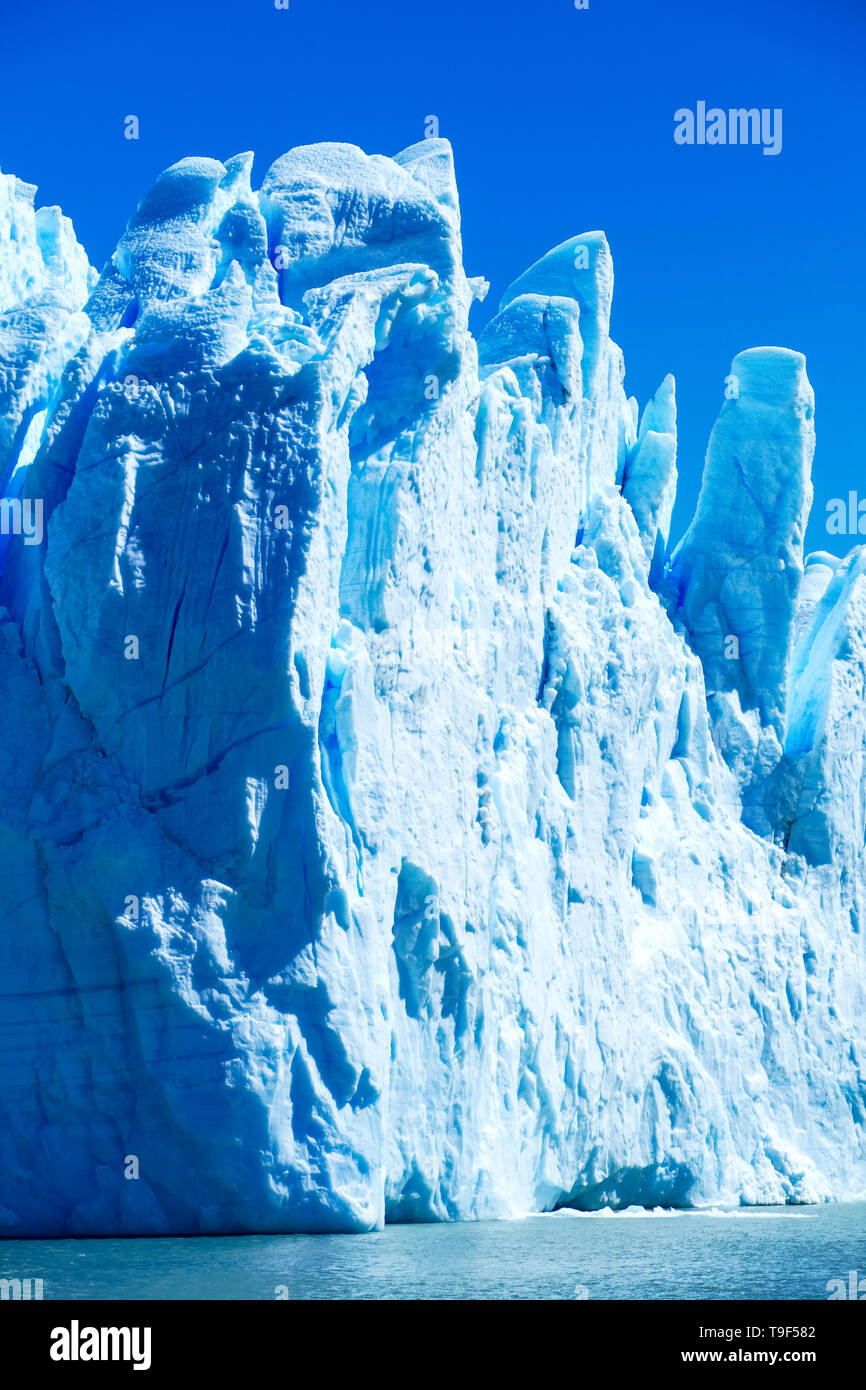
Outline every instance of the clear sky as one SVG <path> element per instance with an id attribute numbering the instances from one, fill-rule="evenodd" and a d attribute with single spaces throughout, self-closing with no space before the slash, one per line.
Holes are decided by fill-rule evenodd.
<path id="1" fill-rule="evenodd" d="M 627 388 L 643 404 L 668 370 L 678 379 L 681 485 L 674 530 L 684 527 L 695 497 L 706 444 L 733 354 L 749 345 L 785 345 L 805 352 L 816 395 L 817 450 L 811 548 L 847 549 L 856 538 L 826 537 L 826 500 L 866 486 L 861 438 L 866 357 L 864 126 L 866 115 L 866 6 L 859 0 L 593 0 L 579 12 L 569 0 L 293 0 L 284 11 L 269 0 L 44 0 L 27 7 L 3 0 L 0 84 L 0 167 L 40 186 L 39 203 L 60 203 L 98 267 L 107 259 L 136 204 L 158 172 L 184 155 L 256 151 L 255 183 L 274 157 L 296 144 L 339 139 L 388 155 L 420 139 L 431 113 L 454 146 L 461 193 L 466 271 L 492 281 L 488 302 L 472 311 L 477 332 L 509 282 L 543 252 L 568 237 L 600 226 L 609 234 L 616 271 L 612 332 L 625 351 Z M 674 111 L 703 99 L 709 106 L 783 109 L 783 145 L 776 157 L 756 147 L 682 147 L 673 142 Z M 140 140 L 124 140 L 124 117 L 139 116 Z"/>

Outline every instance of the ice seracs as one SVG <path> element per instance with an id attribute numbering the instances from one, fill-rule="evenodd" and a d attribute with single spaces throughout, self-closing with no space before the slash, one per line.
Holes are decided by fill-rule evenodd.
<path id="1" fill-rule="evenodd" d="M 91 328 L 88 319 L 81 311 L 95 276 L 68 220 L 57 207 L 34 208 L 36 188 L 0 172 L 0 496 L 15 506 L 4 511 L 0 542 L 1 557 L 12 529 L 21 530 L 18 497 L 25 470 L 35 453 L 66 362 L 84 342 Z M 13 511 L 18 526 L 8 524 Z"/>
<path id="2" fill-rule="evenodd" d="M 457 192 L 448 144 L 430 139 L 389 160 L 344 144 L 302 147 L 277 160 L 254 190 L 249 158 L 181 160 L 147 194 L 96 286 L 66 221 L 47 215 L 38 246 L 30 196 L 4 184 L 21 235 L 4 242 L 0 382 L 17 382 L 1 440 L 15 495 L 44 502 L 45 542 L 10 535 L 1 576 L 0 1008 L 13 1045 L 0 1051 L 0 1230 L 16 1235 L 373 1229 L 384 1221 L 498 1217 L 560 1205 L 813 1201 L 865 1190 L 862 894 L 865 590 L 861 556 L 802 558 L 812 444 L 812 397 L 800 354 L 753 348 L 734 360 L 739 395 L 725 402 L 711 441 L 697 514 L 678 547 L 668 533 L 676 481 L 676 407 L 670 376 L 641 412 L 623 391 L 623 356 L 609 335 L 613 260 L 601 232 L 573 236 L 515 280 L 476 343 L 468 316 L 487 283 L 463 272 Z M 35 376 L 14 325 L 43 291 L 55 297 Z"/>
<path id="3" fill-rule="evenodd" d="M 785 730 L 788 670 L 803 563 L 803 540 L 812 498 L 810 474 L 814 445 L 814 399 L 802 354 L 785 349 L 759 348 L 740 353 L 732 362 L 728 394 L 711 436 L 696 514 L 671 561 L 678 609 L 703 668 L 716 741 L 743 784 L 744 820 L 761 834 L 771 833 L 779 814 L 778 791 L 772 779 L 780 760 Z"/>
<path id="4" fill-rule="evenodd" d="M 677 447 L 675 385 L 673 377 L 669 373 L 644 409 L 637 439 L 626 461 L 621 481 L 622 492 L 629 504 L 639 528 L 654 588 L 662 580 L 668 545 L 671 519 L 676 493 L 676 451 Z"/>

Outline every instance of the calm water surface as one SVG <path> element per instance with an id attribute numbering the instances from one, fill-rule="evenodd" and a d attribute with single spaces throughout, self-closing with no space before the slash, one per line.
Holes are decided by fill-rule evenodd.
<path id="1" fill-rule="evenodd" d="M 0 1277 L 43 1278 L 45 1299 L 274 1299 L 283 1286 L 291 1299 L 701 1299 L 827 1299 L 827 1281 L 856 1269 L 866 1280 L 866 1203 L 804 1208 L 770 1208 L 704 1213 L 642 1212 L 578 1214 L 567 1212 L 507 1222 L 388 1227 L 381 1233 L 359 1236 L 265 1236 L 0 1242 Z"/>

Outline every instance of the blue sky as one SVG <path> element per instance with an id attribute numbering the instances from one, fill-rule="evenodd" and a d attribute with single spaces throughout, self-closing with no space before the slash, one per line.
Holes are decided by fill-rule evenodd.
<path id="1" fill-rule="evenodd" d="M 855 541 L 826 537 L 826 500 L 866 486 L 860 435 L 866 350 L 864 127 L 866 112 L 866 10 L 858 0 L 726 0 L 724 4 L 647 0 L 593 0 L 580 12 L 570 0 L 362 0 L 289 0 L 289 11 L 277 11 L 272 0 L 148 0 L 144 3 L 44 1 L 3 15 L 4 58 L 0 97 L 0 167 L 40 186 L 39 201 L 63 206 L 97 266 L 105 261 L 141 195 L 161 169 L 185 155 L 256 151 L 255 182 L 272 159 L 292 145 L 330 139 L 353 142 L 372 152 L 391 153 L 423 137 L 425 117 L 434 113 L 454 147 L 461 193 L 466 271 L 488 277 L 493 290 L 473 321 L 478 329 L 508 283 L 543 252 L 573 234 L 601 226 L 611 241 L 616 271 L 612 331 L 625 352 L 628 390 L 643 404 L 668 370 L 678 378 L 681 485 L 674 529 L 683 529 L 694 502 L 705 448 L 733 354 L 750 345 L 779 344 L 805 351 L 816 396 L 817 447 L 811 548 L 844 549 Z M 697 103 L 783 109 L 783 148 L 775 158 L 754 147 L 680 147 L 673 142 L 674 111 Z M 140 141 L 122 138 L 127 114 L 140 117 Z"/>

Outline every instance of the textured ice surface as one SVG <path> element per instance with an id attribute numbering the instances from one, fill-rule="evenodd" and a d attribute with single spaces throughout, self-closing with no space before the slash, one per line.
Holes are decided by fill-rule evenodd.
<path id="1" fill-rule="evenodd" d="M 95 277 L 67 219 L 53 206 L 34 210 L 35 187 L 0 172 L 0 498 L 17 499 L 26 469 L 36 450 L 66 362 L 83 344 L 90 333 L 90 321 L 81 311 Z M 0 559 L 6 551 L 9 527 L 0 536 Z"/>
<path id="2" fill-rule="evenodd" d="M 572 1202 L 582 1207 L 822 1200 L 866 1189 L 863 906 L 866 561 L 801 554 L 810 497 L 812 398 L 801 355 L 769 347 L 741 353 L 711 442 L 696 517 L 672 556 L 667 539 L 676 480 L 674 383 L 668 376 L 643 412 L 624 395 L 622 355 L 609 336 L 613 262 L 599 231 L 567 240 L 516 280 L 476 344 L 467 317 L 487 284 L 464 276 L 450 147 L 431 139 L 389 160 L 342 144 L 293 149 L 251 190 L 249 157 L 183 160 L 157 180 L 96 284 L 68 224 L 14 179 L 0 185 L 0 380 L 6 497 L 44 505 L 44 540 L 11 534 L 0 581 L 0 731 L 1 1229 L 8 1234 L 369 1229 L 386 1220 L 498 1217 Z"/>

